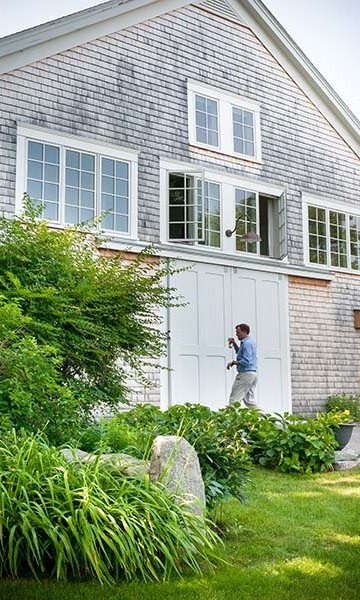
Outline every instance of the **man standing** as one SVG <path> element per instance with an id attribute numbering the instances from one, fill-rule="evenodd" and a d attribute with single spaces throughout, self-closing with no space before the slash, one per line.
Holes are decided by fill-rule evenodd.
<path id="1" fill-rule="evenodd" d="M 229 347 L 233 347 L 236 353 L 236 359 L 227 364 L 227 370 L 236 365 L 237 369 L 237 374 L 232 387 L 229 401 L 231 406 L 235 402 L 243 402 L 248 408 L 257 407 L 254 395 L 254 391 L 257 381 L 257 354 L 255 341 L 250 336 L 250 327 L 246 324 L 240 324 L 236 326 L 236 335 L 240 342 L 239 346 L 234 338 L 228 338 Z"/>

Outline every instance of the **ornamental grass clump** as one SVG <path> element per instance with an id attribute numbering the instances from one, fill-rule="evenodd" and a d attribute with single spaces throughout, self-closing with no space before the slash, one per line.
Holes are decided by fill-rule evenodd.
<path id="1" fill-rule="evenodd" d="M 129 478 L 104 470 L 99 461 L 84 464 L 67 462 L 57 449 L 48 446 L 42 435 L 27 435 L 13 431 L 0 441 L 0 577 L 18 577 L 22 576 L 53 577 L 59 580 L 96 578 L 99 582 L 111 584 L 119 580 L 166 580 L 173 574 L 180 574 L 187 567 L 201 573 L 201 565 L 216 558 L 215 549 L 218 539 L 203 519 L 187 513 L 160 485 L 153 485 L 147 477 L 141 480 Z"/>

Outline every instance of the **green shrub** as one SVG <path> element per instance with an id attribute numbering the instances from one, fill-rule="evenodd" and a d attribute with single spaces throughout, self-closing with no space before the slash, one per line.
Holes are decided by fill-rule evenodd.
<path id="1" fill-rule="evenodd" d="M 99 252 L 100 241 L 92 228 L 67 228 L 57 231 L 48 228 L 47 223 L 39 218 L 41 210 L 36 208 L 26 194 L 24 215 L 8 219 L 0 217 L 0 294 L 4 309 L 17 307 L 22 325 L 14 326 L 11 339 L 0 334 L 0 348 L 9 350 L 7 358 L 10 362 L 10 351 L 19 351 L 27 371 L 23 379 L 29 378 L 29 388 L 20 382 L 21 390 L 16 390 L 18 370 L 12 363 L 4 376 L 0 362 L 0 377 L 19 403 L 31 402 L 34 408 L 37 400 L 32 384 L 30 372 L 33 367 L 39 377 L 47 371 L 56 372 L 42 394 L 42 406 L 50 421 L 55 394 L 66 403 L 66 410 L 74 409 L 73 418 L 67 418 L 67 422 L 78 421 L 80 416 L 88 416 L 99 401 L 113 408 L 121 402 L 127 402 L 127 381 L 130 367 L 145 385 L 149 383 L 144 377 L 144 363 L 157 364 L 160 356 L 166 351 L 167 337 L 159 328 L 161 308 L 178 304 L 176 293 L 164 284 L 166 275 L 175 271 L 166 264 L 157 262 L 151 249 L 144 250 L 131 262 L 121 253 L 108 257 Z M 10 421 L 17 424 L 14 414 L 9 414 Z M 72 398 L 63 398 L 69 393 Z M 23 427 L 28 426 L 24 418 Z"/>
<path id="2" fill-rule="evenodd" d="M 37 578 L 42 576 L 81 579 L 93 577 L 103 583 L 112 583 L 121 579 L 163 580 L 189 567 L 200 573 L 203 562 L 215 557 L 214 550 L 218 538 L 204 523 L 202 519 L 188 513 L 168 495 L 160 485 L 151 484 L 147 477 L 142 480 L 120 477 L 102 468 L 99 461 L 91 463 L 68 463 L 55 448 L 49 447 L 41 435 L 31 436 L 13 433 L 0 438 L 0 528 L 1 532 L 0 551 L 0 575 L 14 577 L 30 574 Z"/>
<path id="3" fill-rule="evenodd" d="M 26 333 L 26 328 L 32 320 L 24 316 L 19 306 L 15 303 L 7 303 L 0 296 L 0 401 L 1 429 L 5 430 L 14 427 L 34 432 L 38 430 L 46 431 L 49 438 L 56 444 L 60 444 L 76 434 L 83 421 L 82 398 L 76 394 L 72 386 L 63 384 L 59 371 L 61 360 L 54 348 L 48 345 L 39 344 L 34 337 Z"/>
<path id="4" fill-rule="evenodd" d="M 350 414 L 350 419 L 356 422 L 360 422 L 360 395 L 349 395 L 343 394 L 341 395 L 333 395 L 328 397 L 327 402 L 327 411 L 343 411 L 348 410 Z"/>
<path id="5" fill-rule="evenodd" d="M 102 419 L 89 425 L 82 430 L 76 442 L 77 447 L 87 452 L 97 453 L 101 452 L 108 453 L 125 453 L 138 458 L 147 458 L 149 454 L 149 447 L 154 439 L 141 430 L 136 429 L 125 422 L 122 421 L 116 416 L 110 419 Z"/>
<path id="6" fill-rule="evenodd" d="M 253 428 L 250 436 L 251 453 L 255 461 L 262 465 L 270 467 L 282 472 L 313 473 L 329 470 L 332 465 L 337 444 L 331 426 L 320 417 L 315 419 L 310 418 L 305 420 L 299 417 L 287 414 L 283 416 L 279 415 L 269 416 L 259 416 L 258 427 Z"/>
<path id="7" fill-rule="evenodd" d="M 247 477 L 247 469 L 249 465 L 249 450 L 245 437 L 233 431 L 229 432 L 228 422 L 217 413 L 204 406 L 198 404 L 194 405 L 187 403 L 183 405 L 176 405 L 163 412 L 158 408 L 147 405 L 140 405 L 130 411 L 122 413 L 114 419 L 115 429 L 125 423 L 136 431 L 138 447 L 142 449 L 144 458 L 148 457 L 152 442 L 157 435 L 180 435 L 193 445 L 197 453 L 205 486 L 206 500 L 209 508 L 226 497 L 233 496 L 241 500 L 245 498 L 245 485 Z"/>
<path id="8" fill-rule="evenodd" d="M 283 416 L 267 414 L 255 409 L 243 409 L 236 405 L 213 412 L 207 406 L 186 404 L 176 405 L 163 412 L 158 408 L 148 405 L 138 405 L 135 409 L 118 414 L 102 431 L 101 442 L 97 442 L 99 447 L 105 447 L 112 451 L 118 451 L 125 448 L 125 440 L 138 450 L 134 455 L 147 459 L 152 442 L 157 435 L 181 435 L 193 445 L 198 455 L 205 488 L 207 505 L 211 509 L 222 500 L 230 496 L 243 500 L 245 496 L 245 489 L 249 464 L 255 463 L 284 472 L 311 473 L 324 471 L 331 468 L 337 443 L 333 433 L 334 417 L 329 413 L 320 415 L 315 419 L 305 419 L 287 414 Z M 347 413 L 336 413 L 343 418 Z M 130 454 L 134 451 L 130 446 Z"/>

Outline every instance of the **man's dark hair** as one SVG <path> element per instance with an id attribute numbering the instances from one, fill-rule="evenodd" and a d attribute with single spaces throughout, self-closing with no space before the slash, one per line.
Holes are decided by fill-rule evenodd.
<path id="1" fill-rule="evenodd" d="M 245 332 L 248 336 L 250 332 L 250 328 L 248 324 L 243 323 L 241 324 L 236 325 L 236 328 L 240 328 L 240 330 L 244 332 Z"/>

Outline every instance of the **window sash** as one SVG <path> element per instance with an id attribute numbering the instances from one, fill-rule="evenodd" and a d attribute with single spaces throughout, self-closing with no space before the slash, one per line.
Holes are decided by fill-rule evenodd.
<path id="1" fill-rule="evenodd" d="M 195 94 L 195 111 L 196 133 L 196 138 L 197 142 L 217 148 L 219 145 L 219 106 L 217 100 L 199 94 Z"/>
<path id="2" fill-rule="evenodd" d="M 255 192 L 240 188 L 235 188 L 235 221 L 237 225 L 235 234 L 236 238 L 236 250 L 255 254 L 259 254 L 258 243 L 249 243 L 241 239 L 242 236 L 250 231 L 258 232 L 259 224 L 258 194 Z"/>
<path id="3" fill-rule="evenodd" d="M 188 107 L 189 143 L 208 149 L 218 150 L 219 152 L 257 162 L 261 161 L 260 105 L 255 101 L 211 87 L 206 84 L 188 80 Z"/>
<path id="4" fill-rule="evenodd" d="M 204 227 L 203 238 L 200 243 L 207 246 L 217 248 L 221 248 L 222 215 L 221 214 L 221 187 L 220 183 L 206 180 L 204 182 Z"/>
<path id="5" fill-rule="evenodd" d="M 204 240 L 204 183 L 203 172 L 195 171 L 169 171 L 167 174 L 167 192 L 168 196 L 167 200 L 168 212 L 168 239 L 172 241 L 193 242 Z"/>
<path id="6" fill-rule="evenodd" d="M 100 229 L 118 234 L 130 234 L 130 170 L 131 166 L 129 161 L 83 150 L 79 148 L 44 142 L 39 139 L 26 139 L 26 172 L 25 176 L 27 193 L 36 201 L 44 205 L 42 217 L 52 222 L 63 225 L 90 222 L 104 214 L 103 220 L 99 225 Z M 107 194 L 103 171 L 104 160 L 113 163 L 115 170 L 115 175 L 107 178 L 113 182 L 113 192 Z M 47 181 L 50 176 L 55 181 Z"/>
<path id="7" fill-rule="evenodd" d="M 307 204 L 307 211 L 308 245 L 308 259 L 310 263 L 332 268 L 360 271 L 360 216 L 329 207 L 324 207 L 313 204 Z"/>
<path id="8" fill-rule="evenodd" d="M 251 157 L 255 157 L 255 116 L 254 112 L 237 106 L 232 106 L 232 113 L 233 137 L 233 149 L 235 153 Z"/>

